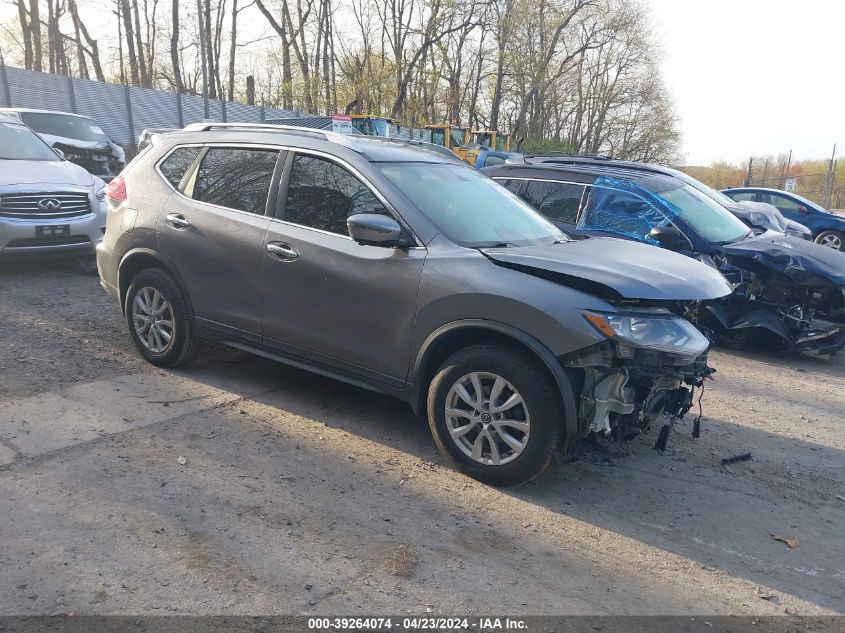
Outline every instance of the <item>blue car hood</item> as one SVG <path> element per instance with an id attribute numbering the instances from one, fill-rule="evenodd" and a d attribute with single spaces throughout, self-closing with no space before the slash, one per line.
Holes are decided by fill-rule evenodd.
<path id="1" fill-rule="evenodd" d="M 813 287 L 845 286 L 845 253 L 804 240 L 770 231 L 735 243 L 719 246 L 720 250 L 732 260 L 739 258 L 750 268 L 774 270 L 783 274 L 796 284 Z M 735 266 L 740 262 L 732 261 Z"/>
<path id="2" fill-rule="evenodd" d="M 482 249 L 483 253 L 497 264 L 558 282 L 608 299 L 633 299 L 653 301 L 688 301 L 716 299 L 730 294 L 733 288 L 717 270 L 694 259 L 652 246 L 616 238 L 595 237 L 589 239 L 570 241 L 544 246 Z"/>

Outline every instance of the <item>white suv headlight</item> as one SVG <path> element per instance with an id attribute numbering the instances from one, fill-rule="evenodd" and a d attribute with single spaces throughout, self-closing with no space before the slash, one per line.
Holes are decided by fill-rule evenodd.
<path id="1" fill-rule="evenodd" d="M 640 348 L 680 355 L 693 359 L 706 351 L 710 344 L 707 338 L 694 326 L 688 321 L 680 317 L 670 314 L 628 313 L 611 314 L 590 312 L 584 312 L 584 316 L 591 325 L 607 337 L 628 345 Z"/>

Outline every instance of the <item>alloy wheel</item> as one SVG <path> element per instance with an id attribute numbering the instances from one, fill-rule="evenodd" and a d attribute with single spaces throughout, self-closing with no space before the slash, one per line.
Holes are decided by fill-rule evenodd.
<path id="1" fill-rule="evenodd" d="M 531 424 L 528 410 L 520 393 L 507 380 L 495 374 L 486 372 L 472 372 L 458 379 L 449 390 L 445 404 L 445 414 L 447 429 L 458 448 L 473 460 L 485 465 L 504 465 L 516 459 L 526 447 L 529 437 Z"/>
<path id="2" fill-rule="evenodd" d="M 818 243 L 823 246 L 837 250 L 841 250 L 842 246 L 842 239 L 838 235 L 832 234 L 827 234 L 820 239 Z"/>
<path id="3" fill-rule="evenodd" d="M 132 321 L 138 338 L 147 350 L 157 354 L 165 352 L 171 344 L 173 339 L 173 316 L 171 306 L 160 291 L 155 288 L 147 286 L 140 289 L 136 294 L 132 304 Z"/>

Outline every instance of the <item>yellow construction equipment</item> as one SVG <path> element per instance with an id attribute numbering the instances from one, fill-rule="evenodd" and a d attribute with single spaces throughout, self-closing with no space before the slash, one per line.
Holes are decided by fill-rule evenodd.
<path id="1" fill-rule="evenodd" d="M 467 127 L 447 124 L 430 124 L 425 126 L 426 129 L 431 131 L 431 142 L 450 149 L 466 160 L 465 153 L 461 151 L 461 147 L 465 145 L 469 142 L 469 130 Z"/>
<path id="2" fill-rule="evenodd" d="M 503 133 L 497 130 L 473 130 L 471 136 L 471 142 L 493 149 L 504 151 L 510 151 L 511 141 L 511 133 Z"/>

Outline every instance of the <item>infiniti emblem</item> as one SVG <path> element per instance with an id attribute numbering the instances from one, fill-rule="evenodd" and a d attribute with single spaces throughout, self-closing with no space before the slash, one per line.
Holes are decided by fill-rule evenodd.
<path id="1" fill-rule="evenodd" d="M 61 201 L 55 198 L 46 198 L 38 201 L 37 205 L 39 209 L 47 211 L 54 211 L 60 209 L 62 205 Z"/>

